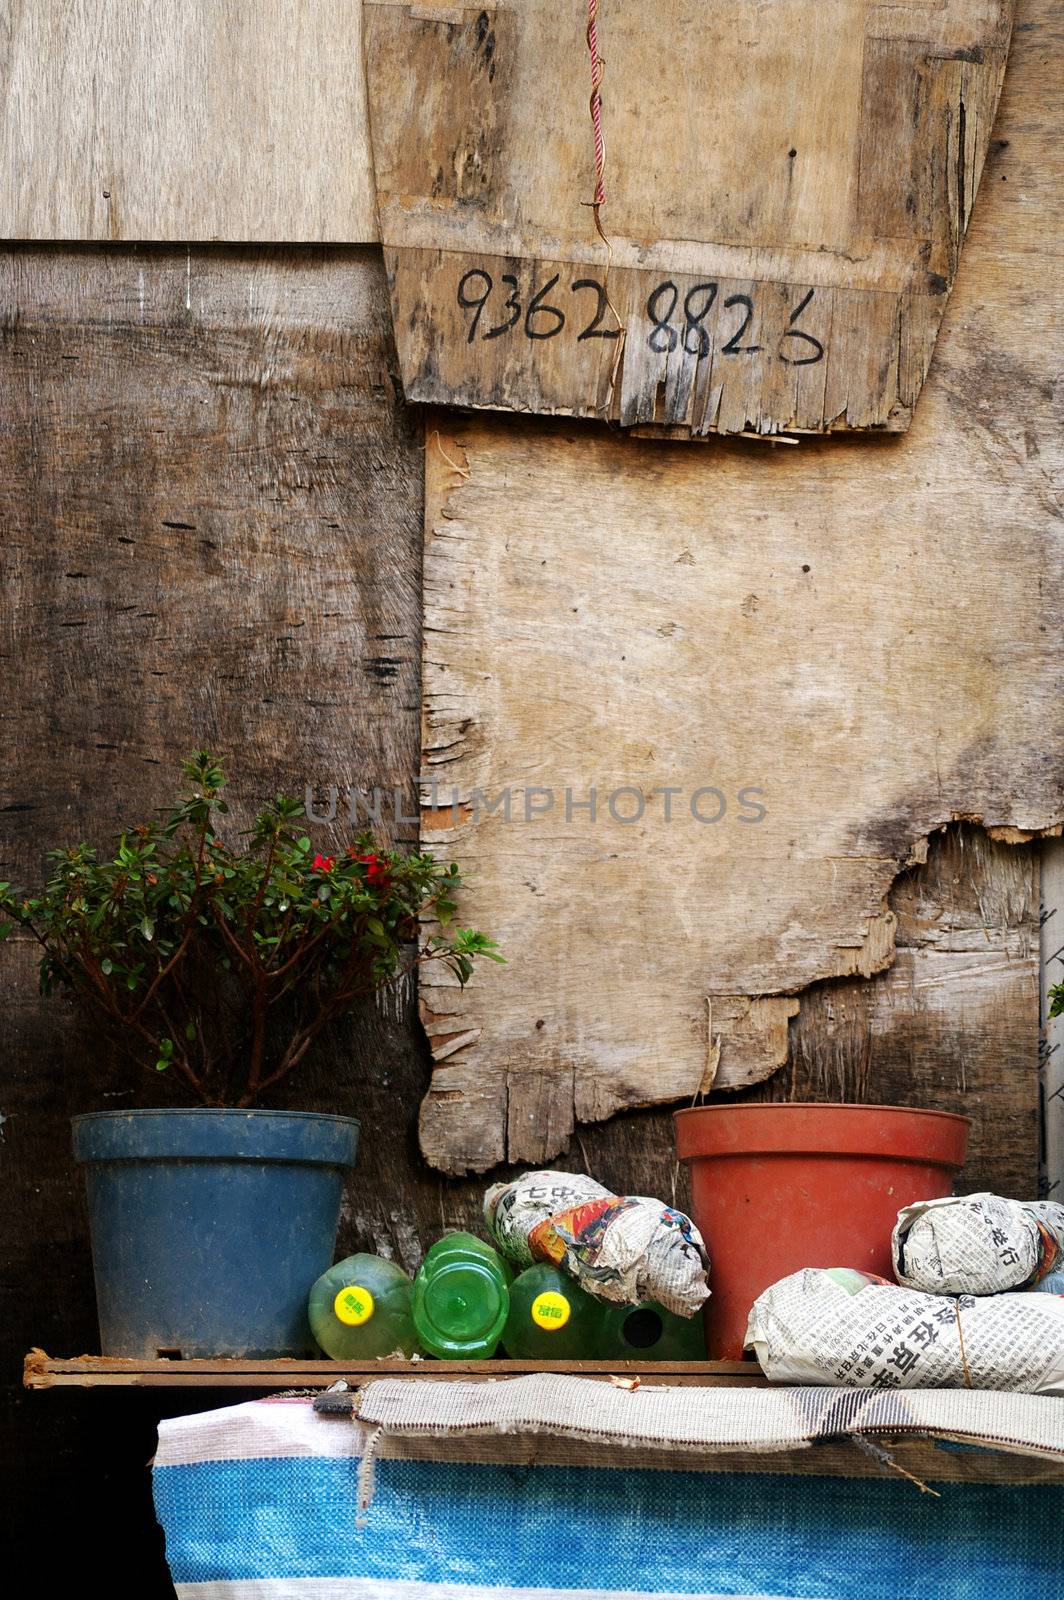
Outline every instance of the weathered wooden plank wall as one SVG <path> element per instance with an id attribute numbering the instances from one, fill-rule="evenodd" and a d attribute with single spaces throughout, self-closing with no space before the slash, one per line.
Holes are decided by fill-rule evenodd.
<path id="1" fill-rule="evenodd" d="M 377 237 L 361 43 L 362 0 L 254 0 L 250 5 L 189 0 L 176 7 L 161 0 L 6 0 L 0 8 L 0 236 L 27 239 L 370 243 Z"/>
<path id="2" fill-rule="evenodd" d="M 18 247 L 0 256 L 0 510 L 5 562 L 2 878 L 34 882 L 53 843 L 82 836 L 104 839 L 119 822 L 162 803 L 173 783 L 175 758 L 202 741 L 234 756 L 242 812 L 283 784 L 297 788 L 334 763 L 372 783 L 403 780 L 417 768 L 422 461 L 419 433 L 398 401 L 382 267 L 374 252 Z M 6 1413 L 2 1450 L 28 1525 L 50 1484 L 97 1553 L 95 1571 L 117 1582 L 100 1553 L 111 1539 L 147 1537 L 151 1517 L 145 1497 L 111 1505 L 93 1467 L 102 1454 L 121 1483 L 120 1459 L 89 1428 L 111 1428 L 98 1409 L 38 1411 L 15 1387 L 19 1351 L 35 1343 L 58 1348 L 94 1346 L 93 1297 L 80 1178 L 70 1162 L 69 1112 L 157 1097 L 163 1084 L 92 1083 L 65 1018 L 35 998 L 32 953 L 24 944 L 0 950 L 8 1023 L 1 1092 L 5 1234 L 1 1287 Z M 414 1102 L 422 1070 L 411 1020 L 372 1015 L 357 1039 L 339 1041 L 306 1092 L 308 1101 L 362 1109 L 368 1127 L 394 1127 L 390 1082 Z M 369 1139 L 366 1158 L 379 1161 L 367 1191 L 385 1198 L 384 1171 L 404 1147 Z M 392 1205 L 402 1232 L 404 1195 Z"/>
<path id="3" fill-rule="evenodd" d="M 351 254 L 22 248 L 3 257 L 3 517 L 6 572 L 3 876 L 32 878 L 53 840 L 107 831 L 166 796 L 175 754 L 203 737 L 238 756 L 244 805 L 278 784 L 349 779 L 411 790 L 418 763 L 418 593 L 421 457 L 418 434 L 395 397 L 382 273 L 375 258 Z M 72 1034 L 60 1012 L 34 999 L 30 950 L 6 947 L 6 991 L 11 1002 L 3 1100 L 7 1237 L 2 1311 L 10 1363 L 32 1342 L 58 1350 L 94 1347 L 93 1300 L 79 1179 L 69 1163 L 68 1113 L 98 1103 L 99 1088 L 77 1070 Z M 417 1159 L 413 1129 L 428 1067 L 407 998 L 396 1015 L 372 1014 L 335 1039 L 314 1073 L 290 1091 L 297 1104 L 357 1110 L 369 1130 L 345 1225 L 344 1243 L 385 1247 L 411 1266 L 441 1227 L 474 1221 L 479 1184 L 447 1184 Z M 625 1187 L 683 1195 L 665 1115 L 583 1130 L 564 1159 Z M 1029 1169 L 1032 1105 L 1020 1064 L 1030 1056 L 1032 1010 L 1020 1001 L 1000 1009 L 989 1052 L 1005 1038 L 1019 1069 L 1010 1089 L 1018 1137 L 987 1153 L 971 1179 L 1022 1188 Z M 862 1087 L 874 1096 L 920 1098 L 911 1070 L 914 1050 L 934 1072 L 955 1074 L 956 1044 L 979 1045 L 980 1027 L 936 1043 L 912 1006 L 896 1003 L 899 1040 L 876 1056 Z M 13 1396 L 19 1420 L 20 1482 L 33 1484 L 33 1462 L 54 1476 L 75 1473 L 88 1438 L 52 1404 L 41 1428 L 34 1400 Z M 1029 891 L 1005 895 L 1020 855 L 998 845 L 965 876 L 969 898 L 1000 899 L 1022 940 L 1031 920 Z M 802 1060 L 837 1050 L 834 1020 L 802 1033 Z M 993 1059 L 967 1077 L 972 1094 L 992 1090 Z M 849 1003 L 872 1028 L 864 988 Z M 378 1133 L 395 1128 L 397 1103 L 405 1120 L 399 1143 Z M 153 1078 L 131 1097 L 148 1098 L 163 1088 Z M 951 1104 L 963 1101 L 955 1076 L 945 1086 Z"/>
<path id="4" fill-rule="evenodd" d="M 164 799 L 177 752 L 203 737 L 238 757 L 243 806 L 280 784 L 350 779 L 411 790 L 418 767 L 420 453 L 418 433 L 395 396 L 382 273 L 375 258 L 354 253 L 20 249 L 5 255 L 0 376 L 5 422 L 0 460 L 10 606 L 5 636 L 3 876 L 31 878 L 54 838 L 105 835 L 122 818 Z M 873 1006 L 860 988 L 802 1032 L 799 1056 L 817 1093 L 842 1054 L 848 1094 L 919 1101 L 929 1080 L 940 1104 L 979 1108 L 980 1096 L 1008 1096 L 1010 1121 L 1001 1138 L 978 1140 L 967 1181 L 1026 1192 L 1033 1181 L 1035 1013 L 1024 990 L 1032 916 L 1030 851 L 977 843 L 963 876 L 968 935 L 1013 947 L 1015 981 L 999 1009 L 940 1020 L 903 991 Z M 68 1114 L 100 1103 L 63 1013 L 35 1000 L 30 950 L 4 949 L 9 1025 L 3 1083 L 5 1216 L 18 1218 L 7 1239 L 0 1303 L 8 1372 L 31 1343 L 58 1350 L 94 1349 L 93 1293 L 79 1177 L 70 1165 Z M 429 1065 L 408 994 L 394 1013 L 373 1012 L 334 1035 L 312 1072 L 289 1088 L 289 1104 L 357 1112 L 368 1132 L 348 1200 L 340 1248 L 383 1248 L 411 1267 L 443 1227 L 476 1224 L 479 1182 L 448 1183 L 417 1157 L 415 1125 Z M 3 1446 L 30 1526 L 43 1480 L 64 1496 L 99 1569 L 114 1540 L 134 1540 L 140 1581 L 157 1558 L 139 1460 L 150 1447 L 150 1417 L 143 1404 L 28 1397 L 9 1387 Z M 592 1169 L 613 1185 L 686 1200 L 666 1112 L 578 1130 L 561 1164 Z M 958 898 L 957 870 L 929 867 L 915 874 L 931 922 Z M 152 1078 L 140 1091 L 115 1083 L 107 1092 L 145 1101 L 164 1087 Z M 839 1052 L 842 1026 L 864 1042 Z M 1000 1048 L 1008 1050 L 1009 1080 L 1002 1087 Z"/>

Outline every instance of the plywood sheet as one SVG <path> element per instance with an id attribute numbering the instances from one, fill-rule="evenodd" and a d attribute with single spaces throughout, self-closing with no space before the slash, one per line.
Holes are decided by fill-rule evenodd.
<path id="1" fill-rule="evenodd" d="M 600 93 L 607 154 L 601 239 L 590 207 L 595 185 L 584 8 L 568 0 L 502 0 L 486 7 L 366 0 L 365 39 L 377 193 L 399 353 L 408 398 L 470 406 L 615 418 L 625 427 L 663 426 L 689 433 L 907 427 L 925 375 L 983 167 L 1008 47 L 1012 0 L 918 0 L 890 6 L 865 0 L 609 0 L 599 7 L 598 36 L 606 67 Z"/>
<path id="2" fill-rule="evenodd" d="M 1038 581 L 1054 551 L 1020 495 L 994 519 L 962 436 L 920 455 L 914 494 L 912 451 L 884 453 L 871 476 L 855 462 L 834 464 L 818 496 L 824 448 L 751 458 L 744 447 L 704 453 L 475 422 L 444 436 L 449 492 L 427 532 L 424 769 L 439 778 L 424 833 L 460 855 L 479 881 L 469 915 L 499 937 L 510 961 L 462 993 L 437 980 L 423 982 L 426 1022 L 438 1064 L 421 1126 L 425 1152 L 443 1165 L 546 1158 L 566 1142 L 575 1120 L 761 1079 L 787 1059 L 787 1024 L 804 986 L 853 973 L 867 977 L 893 960 L 895 919 L 885 900 L 894 877 L 937 825 L 972 816 L 997 829 L 1036 830 L 1064 817 L 1059 592 Z"/>
<path id="3" fill-rule="evenodd" d="M 775 1070 L 786 1024 L 791 1047 L 823 984 L 882 972 L 861 1038 L 874 1040 L 895 1098 L 910 1064 L 914 1098 L 957 1095 L 969 1040 L 1001 1010 L 1026 1018 L 1022 1050 L 1033 1058 L 1034 960 L 1030 945 L 979 936 L 970 948 L 897 946 L 893 880 L 941 823 L 974 818 L 1008 844 L 1064 818 L 1062 447 L 1054 407 L 1054 347 L 1061 325 L 1059 146 L 1042 120 L 1060 36 L 1051 25 L 1024 43 L 1023 72 L 1006 114 L 922 408 L 906 438 L 769 449 L 751 442 L 668 447 L 549 424 L 447 423 L 428 451 L 424 766 L 440 780 L 424 833 L 463 856 L 478 882 L 469 918 L 498 934 L 511 961 L 461 993 L 443 985 L 422 992 L 436 1066 L 420 1124 L 423 1150 L 448 1170 L 549 1157 L 579 1124 L 633 1105 L 692 1097 L 709 1082 L 733 1089 Z M 646 798 L 646 814 L 634 825 L 564 811 L 564 788 L 583 801 L 593 785 L 602 797 L 632 785 Z M 532 787 L 555 789 L 555 807 L 527 825 L 473 809 L 474 789 L 492 798 L 508 786 L 519 810 Z M 730 808 L 719 824 L 697 824 L 684 814 L 688 796 L 700 785 L 720 787 Z M 762 787 L 763 822 L 740 821 L 739 789 Z M 857 1034 L 845 1048 L 850 1096 L 861 1097 Z M 662 787 L 679 786 L 678 823 L 662 822 Z M 451 784 L 460 792 L 456 826 L 445 808 Z M 1001 1096 L 1018 1059 L 1001 1060 Z M 787 1092 L 787 1065 L 772 1090 Z"/>
<path id="4" fill-rule="evenodd" d="M 362 65 L 360 0 L 245 0 L 182 0 L 178 6 L 158 0 L 6 0 L 0 11 L 0 239 L 368 242 L 377 238 Z"/>

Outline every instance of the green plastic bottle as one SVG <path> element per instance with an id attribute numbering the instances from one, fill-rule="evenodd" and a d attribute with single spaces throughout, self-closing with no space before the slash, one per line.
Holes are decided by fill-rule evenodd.
<path id="1" fill-rule="evenodd" d="M 314 1283 L 309 1295 L 308 1316 L 314 1338 L 326 1354 L 335 1360 L 362 1360 L 395 1354 L 410 1357 L 419 1349 L 411 1311 L 413 1285 L 409 1276 L 393 1262 L 371 1254 L 355 1254 L 335 1264 Z"/>
<path id="2" fill-rule="evenodd" d="M 535 1265 L 520 1273 L 511 1286 L 509 1315 L 503 1334 L 503 1343 L 508 1355 L 515 1359 L 545 1361 L 595 1357 L 602 1334 L 604 1306 L 555 1266 L 545 1263 Z"/>
<path id="3" fill-rule="evenodd" d="M 647 1301 L 632 1305 L 608 1305 L 605 1309 L 602 1337 L 598 1353 L 604 1359 L 644 1361 L 704 1361 L 706 1357 L 704 1323 L 700 1314 L 684 1319 L 653 1302 Z"/>
<path id="4" fill-rule="evenodd" d="M 424 1349 L 441 1359 L 488 1359 L 495 1353 L 509 1309 L 509 1288 L 513 1272 L 494 1248 L 469 1233 L 453 1233 L 436 1242 L 428 1251 L 414 1280 L 412 1310 L 417 1335 Z"/>

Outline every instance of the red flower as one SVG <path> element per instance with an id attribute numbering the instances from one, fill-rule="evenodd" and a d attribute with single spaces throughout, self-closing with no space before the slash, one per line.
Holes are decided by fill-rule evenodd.
<path id="1" fill-rule="evenodd" d="M 388 886 L 390 868 L 388 862 L 384 861 L 375 853 L 360 854 L 352 846 L 348 851 L 353 860 L 366 866 L 367 883 L 372 887 L 382 888 Z"/>
<path id="2" fill-rule="evenodd" d="M 335 857 L 325 856 L 319 853 L 314 858 L 312 864 L 312 870 L 324 872 L 328 872 L 332 870 L 335 864 Z"/>
<path id="3" fill-rule="evenodd" d="M 389 875 L 388 864 L 381 861 L 377 855 L 372 853 L 364 858 L 367 869 L 367 881 L 371 885 L 380 887 L 387 884 Z"/>

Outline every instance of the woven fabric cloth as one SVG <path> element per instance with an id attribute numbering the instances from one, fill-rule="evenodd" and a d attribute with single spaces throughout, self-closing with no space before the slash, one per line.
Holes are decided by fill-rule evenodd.
<path id="1" fill-rule="evenodd" d="M 553 1447 L 545 1432 L 532 1431 L 526 1443 L 506 1430 L 573 1428 L 632 1426 L 633 1409 L 660 1428 L 670 1404 L 705 1432 L 706 1417 L 689 1391 L 673 1402 L 653 1399 L 650 1387 L 632 1393 L 553 1377 L 545 1389 L 520 1379 L 483 1385 L 374 1383 L 367 1392 L 374 1416 L 411 1429 L 407 1436 L 382 1433 L 381 1422 L 318 1416 L 309 1398 L 275 1398 L 163 1422 L 154 1472 L 156 1503 L 180 1600 L 675 1600 L 735 1596 L 777 1600 L 1059 1600 L 1064 1557 L 1064 1489 L 1052 1484 L 943 1483 L 936 1499 L 903 1480 L 648 1469 L 635 1446 L 597 1449 L 562 1441 L 572 1460 L 528 1462 Z M 744 1407 L 767 1437 L 782 1401 L 794 1426 L 804 1403 L 788 1392 L 719 1390 L 716 1411 L 737 1438 Z M 426 1458 L 430 1451 L 462 1448 L 481 1457 L 503 1447 L 515 1457 L 503 1462 Z M 381 1449 L 372 1503 L 360 1514 L 366 1450 Z M 479 1435 L 456 1440 L 442 1431 L 474 1421 Z M 486 1415 L 504 1441 L 494 1446 L 482 1430 Z"/>
<path id="2" fill-rule="evenodd" d="M 1064 1460 L 1064 1400 L 1056 1397 L 950 1390 L 884 1391 L 820 1387 L 726 1388 L 642 1386 L 633 1390 L 559 1374 L 533 1374 L 508 1380 L 445 1383 L 427 1380 L 376 1380 L 362 1391 L 358 1414 L 362 1421 L 399 1435 L 548 1434 L 587 1441 L 680 1450 L 791 1451 L 834 1436 L 925 1434 L 983 1444 L 1018 1453 Z"/>

